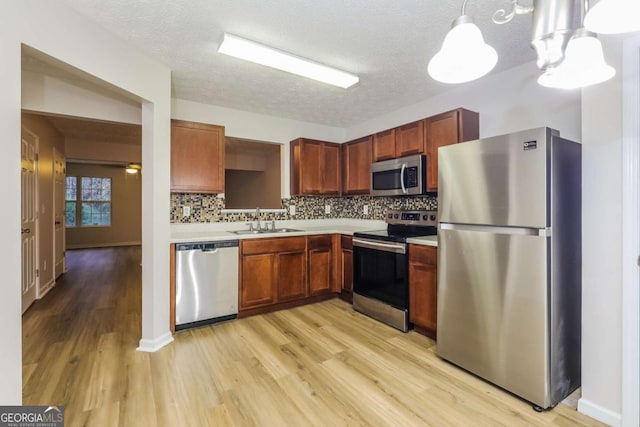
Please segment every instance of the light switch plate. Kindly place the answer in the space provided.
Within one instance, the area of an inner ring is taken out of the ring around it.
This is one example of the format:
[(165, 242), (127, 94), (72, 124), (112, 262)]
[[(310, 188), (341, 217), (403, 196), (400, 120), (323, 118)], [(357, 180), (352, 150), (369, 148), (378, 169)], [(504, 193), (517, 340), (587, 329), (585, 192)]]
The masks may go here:
[(189, 206), (183, 206), (182, 209), (182, 213), (183, 217), (189, 217), (191, 214), (191, 207)]
[(368, 215), (369, 213), (369, 205), (364, 205), (363, 208), (363, 213), (364, 215)]
[(296, 206), (294, 205), (290, 205), (289, 208), (289, 212), (291, 216), (295, 216), (296, 214)]
[(325, 205), (325, 214), (330, 214), (331, 212), (331, 205)]

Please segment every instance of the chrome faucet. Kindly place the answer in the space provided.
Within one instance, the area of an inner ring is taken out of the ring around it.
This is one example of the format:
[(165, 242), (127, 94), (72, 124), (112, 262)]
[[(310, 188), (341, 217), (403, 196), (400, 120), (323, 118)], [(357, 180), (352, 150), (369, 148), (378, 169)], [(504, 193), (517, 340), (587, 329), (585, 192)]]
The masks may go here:
[(261, 231), (261, 225), (259, 216), (260, 214), (260, 210), (258, 206), (256, 209), (255, 215), (257, 223), (257, 225), (256, 229), (259, 231)]

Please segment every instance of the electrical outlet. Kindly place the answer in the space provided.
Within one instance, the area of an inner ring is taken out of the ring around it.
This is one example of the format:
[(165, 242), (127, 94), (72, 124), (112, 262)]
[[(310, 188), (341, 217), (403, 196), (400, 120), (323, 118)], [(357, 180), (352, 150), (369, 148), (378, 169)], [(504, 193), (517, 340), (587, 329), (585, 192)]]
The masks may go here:
[(183, 206), (182, 209), (182, 216), (185, 217), (189, 217), (191, 214), (191, 207), (189, 206)]
[(331, 212), (331, 205), (325, 205), (325, 214), (330, 214)]
[(363, 208), (363, 213), (364, 215), (368, 215), (369, 213), (369, 205), (364, 205)]
[(289, 208), (289, 213), (291, 216), (295, 216), (296, 214), (296, 206), (294, 205), (290, 205)]

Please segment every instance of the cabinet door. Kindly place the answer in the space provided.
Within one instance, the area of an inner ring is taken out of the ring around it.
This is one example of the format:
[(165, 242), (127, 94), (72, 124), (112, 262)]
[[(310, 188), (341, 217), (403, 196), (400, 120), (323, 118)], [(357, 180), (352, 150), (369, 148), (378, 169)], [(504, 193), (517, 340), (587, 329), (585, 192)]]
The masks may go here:
[(212, 125), (172, 120), (171, 131), (171, 190), (179, 192), (224, 193), (224, 127)]
[(396, 157), (401, 157), (409, 155), (424, 153), (424, 130), (425, 120), (421, 120), (416, 122), (411, 123), (401, 126), (396, 129)]
[(478, 113), (463, 109), (459, 109), (434, 116), (426, 119), (425, 145), (427, 156), (427, 191), (438, 191), (438, 148), (444, 146), (460, 142), (476, 139), (479, 137), (479, 117)]
[(395, 158), (396, 153), (396, 149), (395, 136), (396, 132), (395, 128), (375, 134), (373, 138), (373, 162), (384, 160), (391, 159)]
[(301, 194), (321, 194), (323, 185), (322, 168), (322, 163), (324, 159), (324, 151), (323, 143), (318, 141), (304, 140), (301, 146), (300, 172), (301, 178)]
[(277, 282), (278, 292), (277, 301), (282, 302), (307, 297), (306, 266), (306, 255), (304, 250), (301, 251), (277, 253)]
[(341, 164), (340, 160), (341, 156), (341, 145), (330, 143), (325, 143), (322, 147), (323, 156), (322, 157), (322, 173), (321, 171), (322, 184), (321, 193), (328, 195), (339, 195), (341, 191)]
[(411, 245), (410, 250), (409, 272), (410, 304), (409, 313), (411, 322), (418, 326), (426, 329), (435, 336), (437, 324), (437, 248), (426, 246)]
[(309, 295), (315, 295), (329, 292), (332, 290), (333, 274), (333, 265), (332, 237), (329, 235), (323, 235), (321, 236), (310, 236), (307, 238), (308, 258), (309, 290)]
[(276, 303), (276, 293), (277, 289), (275, 273), (275, 268), (277, 260), (275, 254), (258, 254), (256, 255), (243, 255), (241, 260), (240, 309), (253, 308)]
[(342, 275), (341, 284), (341, 291), (351, 294), (353, 291), (353, 263), (352, 238), (349, 236), (341, 236), (341, 243), (340, 266)]
[(370, 170), (370, 165), (372, 161), (372, 137), (370, 136), (365, 138), (344, 144), (343, 145), (343, 194), (370, 194), (370, 181), (371, 177)]

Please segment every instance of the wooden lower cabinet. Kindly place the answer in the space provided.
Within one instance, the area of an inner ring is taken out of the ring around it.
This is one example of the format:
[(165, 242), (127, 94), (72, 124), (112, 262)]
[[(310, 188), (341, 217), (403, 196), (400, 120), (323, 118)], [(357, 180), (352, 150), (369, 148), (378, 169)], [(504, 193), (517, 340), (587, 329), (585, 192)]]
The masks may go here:
[(340, 235), (340, 242), (339, 267), (341, 274), (340, 280), (341, 282), (341, 294), (343, 298), (351, 302), (352, 301), (353, 287), (353, 252), (352, 237), (350, 236)]
[(309, 236), (307, 241), (308, 249), (308, 262), (309, 284), (309, 295), (317, 295), (331, 292), (333, 281), (333, 264), (332, 235), (323, 235), (321, 236)]
[(333, 248), (333, 238), (331, 235), (267, 238), (240, 240), (240, 264), (239, 315), (249, 315), (321, 300), (321, 298), (333, 297), (335, 263)]
[(277, 294), (277, 280), (276, 276), (277, 254), (265, 254), (246, 255), (242, 256), (241, 271), (242, 282), (240, 288), (240, 309), (247, 308), (253, 308), (272, 304), (276, 302)]
[(435, 339), (437, 331), (437, 247), (418, 245), (413, 244), (409, 246), (409, 279), (410, 301), (409, 314), (410, 320), (414, 325), (416, 331)]
[(276, 260), (277, 270), (276, 276), (277, 282), (277, 302), (283, 302), (291, 300), (300, 299), (306, 297), (308, 293), (306, 281), (306, 256), (304, 247), (292, 252), (279, 253), (276, 255), (277, 261)]

